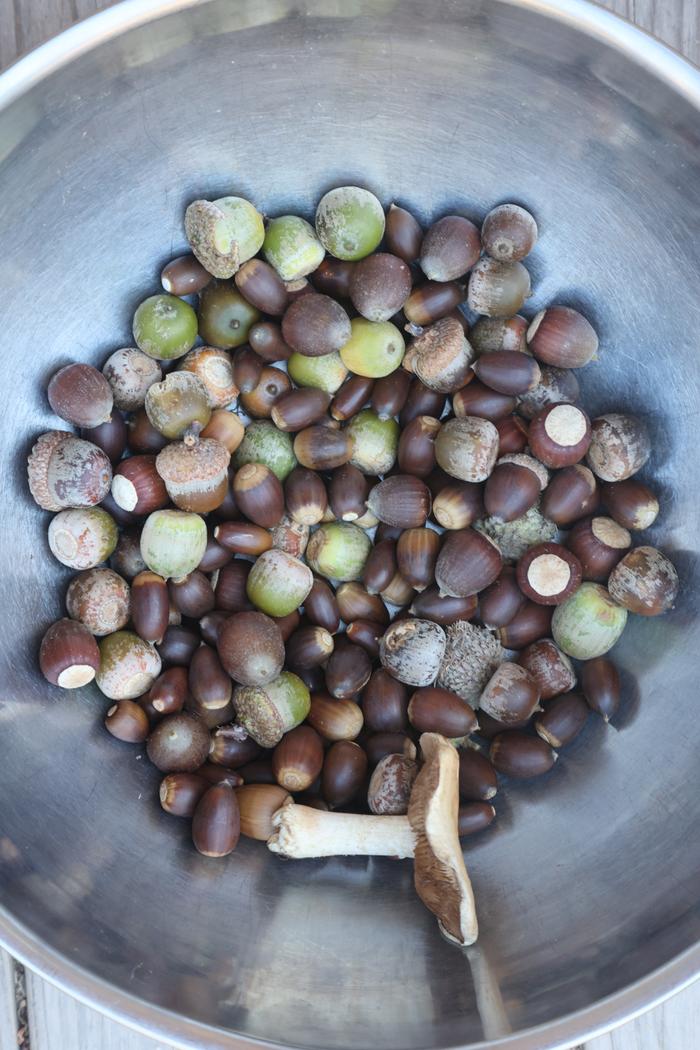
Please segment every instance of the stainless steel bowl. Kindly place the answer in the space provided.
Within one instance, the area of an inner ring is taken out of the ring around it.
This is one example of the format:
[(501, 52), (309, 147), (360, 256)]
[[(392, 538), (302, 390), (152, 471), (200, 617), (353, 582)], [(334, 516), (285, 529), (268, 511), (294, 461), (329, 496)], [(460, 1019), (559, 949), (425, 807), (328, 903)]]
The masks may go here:
[[(700, 970), (700, 807), (698, 803), (698, 471), (700, 207), (700, 75), (655, 42), (599, 9), (577, 2), (537, 0), (307, 0), (131, 0), (64, 34), (0, 77), (0, 287), (2, 291), (2, 656), (0, 796), (1, 938), (19, 957), (79, 997), (144, 1030), (192, 1047), (249, 1047), (257, 1041), (325, 1048), (553, 1047), (573, 1042), (640, 1011), (692, 980)], [(672, 554), (684, 582), (677, 610), (661, 620), (633, 622), (616, 654), (624, 670), (625, 702), (613, 728), (595, 718), (547, 778), (501, 791), (497, 826), (466, 849), (482, 919), (480, 945), (467, 955), (446, 944), (412, 891), (411, 865), (381, 859), (283, 863), (249, 841), (223, 864), (195, 856), (185, 826), (160, 812), (155, 796), (158, 777), (139, 751), (110, 739), (100, 726), (105, 701), (94, 688), (70, 696), (48, 688), (35, 669), (38, 637), (59, 611), (68, 575), (53, 562), (46, 546), (46, 521), (27, 497), (23, 462), (34, 435), (56, 423), (46, 410), (46, 377), (69, 359), (101, 362), (112, 349), (129, 343), (132, 308), (158, 285), (159, 265), (183, 248), (182, 210), (189, 199), (240, 190), (270, 213), (311, 208), (324, 189), (355, 180), (417, 209), (424, 219), (454, 209), (478, 217), (497, 200), (520, 200), (534, 209), (544, 234), (531, 260), (535, 289), (529, 312), (555, 300), (583, 307), (601, 333), (601, 359), (584, 373), (586, 400), (595, 410), (623, 406), (645, 414), (655, 438), (649, 475), (662, 494), (663, 514), (652, 535)]]

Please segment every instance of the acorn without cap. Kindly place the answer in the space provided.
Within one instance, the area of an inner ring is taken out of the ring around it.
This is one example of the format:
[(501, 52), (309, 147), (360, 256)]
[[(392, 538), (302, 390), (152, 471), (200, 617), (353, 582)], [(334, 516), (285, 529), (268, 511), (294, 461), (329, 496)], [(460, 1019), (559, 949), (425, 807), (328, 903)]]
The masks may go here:
[(497, 546), (487, 537), (471, 528), (448, 533), (437, 560), (435, 571), (435, 579), (441, 595), (450, 595), (456, 597), (466, 597), (475, 594), (492, 584), (501, 571), (502, 559)]

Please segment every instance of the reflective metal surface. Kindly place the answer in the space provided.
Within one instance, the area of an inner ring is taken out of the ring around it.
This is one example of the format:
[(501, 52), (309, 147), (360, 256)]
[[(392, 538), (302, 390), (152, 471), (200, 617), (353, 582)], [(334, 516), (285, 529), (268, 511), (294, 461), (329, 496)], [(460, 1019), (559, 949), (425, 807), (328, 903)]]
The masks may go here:
[[(260, 1039), (302, 1048), (440, 1048), (481, 1043), (539, 1050), (579, 1039), (652, 1003), (700, 971), (700, 807), (698, 801), (698, 471), (700, 207), (700, 80), (679, 58), (599, 10), (575, 3), (419, 0), (216, 0), (199, 4), (133, 1), (78, 27), (0, 78), (0, 287), (2, 291), (2, 689), (0, 695), (0, 936), (14, 951), (76, 994), (152, 1033), (200, 1048), (247, 1046)], [(132, 308), (157, 285), (160, 264), (183, 247), (182, 216), (187, 200), (241, 191), (270, 213), (311, 208), (321, 193), (336, 182), (358, 181), (429, 216), (453, 209), (478, 217), (496, 201), (517, 199), (535, 210), (543, 235), (531, 262), (535, 287), (530, 313), (552, 300), (582, 306), (601, 332), (601, 360), (585, 372), (586, 399), (596, 409), (626, 406), (647, 416), (656, 439), (650, 472), (665, 507), (654, 536), (671, 552), (684, 582), (677, 610), (662, 620), (632, 623), (617, 654), (624, 671), (626, 702), (613, 728), (595, 718), (546, 779), (502, 790), (496, 827), (467, 848), (483, 933), (468, 956), (445, 943), (412, 891), (410, 863), (360, 859), (284, 863), (249, 841), (223, 864), (195, 856), (184, 825), (159, 812), (155, 775), (139, 751), (110, 739), (100, 725), (106, 702), (94, 688), (72, 696), (47, 687), (34, 668), (38, 638), (59, 609), (67, 578), (47, 552), (45, 519), (27, 498), (23, 460), (35, 434), (55, 424), (43, 396), (48, 375), (72, 358), (100, 363), (113, 348), (129, 344)]]

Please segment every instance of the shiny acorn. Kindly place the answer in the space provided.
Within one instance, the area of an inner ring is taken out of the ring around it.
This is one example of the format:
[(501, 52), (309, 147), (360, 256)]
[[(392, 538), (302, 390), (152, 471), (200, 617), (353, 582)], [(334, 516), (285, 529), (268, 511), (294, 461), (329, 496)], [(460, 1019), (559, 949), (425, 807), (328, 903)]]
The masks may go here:
[(541, 375), (539, 366), (535, 360), (527, 354), (516, 351), (501, 350), (481, 355), (472, 366), (474, 373), (483, 384), (499, 393), (513, 397), (533, 389), (539, 384)]
[(573, 595), (580, 585), (582, 577), (581, 564), (575, 554), (558, 543), (544, 543), (533, 546), (518, 561), (516, 572), (518, 584), (525, 597), (537, 603), (547, 605), (559, 605)]
[(316, 692), (312, 694), (310, 708), (307, 720), (324, 739), (329, 741), (352, 740), (358, 736), (363, 726), (363, 712), (359, 705), (349, 697), (343, 698), (334, 697), (324, 692)]
[(443, 626), (470, 619), (476, 614), (478, 602), (476, 595), (464, 597), (440, 596), (437, 586), (432, 586), (414, 596), (409, 610), (413, 616), (432, 621)]
[(129, 743), (143, 743), (149, 735), (150, 726), (148, 716), (143, 708), (133, 700), (121, 699), (111, 706), (106, 713), (104, 721), (105, 727), (112, 736), (119, 740)]
[(212, 275), (191, 253), (173, 259), (167, 263), (161, 272), (161, 284), (165, 292), (180, 297), (197, 294), (212, 280)]
[(358, 795), (365, 785), (368, 765), (368, 757), (363, 749), (354, 741), (342, 740), (332, 744), (326, 754), (322, 773), (321, 784), (323, 797), (332, 809), (345, 805)]
[(291, 390), (292, 386), (288, 374), (276, 367), (266, 365), (262, 370), (257, 384), (253, 390), (241, 394), (240, 402), (245, 412), (256, 419), (269, 419), (273, 408), (278, 400)]
[(410, 723), (417, 732), (438, 733), (449, 738), (459, 738), (469, 736), (477, 727), (477, 718), (472, 708), (456, 694), (443, 688), (433, 687), (417, 689), (411, 696), (408, 707), (408, 716)]
[(470, 746), (459, 749), (459, 790), (460, 798), (468, 802), (488, 801), (496, 795), (498, 786), (496, 771), (487, 757), (479, 751)]
[(572, 553), (580, 560), (584, 579), (601, 583), (605, 583), (613, 570), (631, 547), (632, 538), (629, 532), (610, 518), (596, 516), (578, 521), (571, 530), (567, 538), (567, 544)]
[(398, 571), (410, 586), (419, 591), (423, 590), (433, 581), (436, 563), (441, 544), (440, 535), (431, 528), (407, 528), (402, 534), (396, 545), (396, 556)]
[(495, 581), (482, 591), (479, 597), (479, 616), (484, 625), (490, 628), (498, 628), (506, 626), (514, 617), (526, 599), (518, 584), (515, 572), (512, 566), (506, 565), (502, 569)]
[(576, 310), (563, 306), (553, 306), (539, 312), (532, 321), (527, 332), (528, 349), (537, 359), (545, 364), (561, 368), (577, 368), (585, 366), (596, 356), (598, 348), (598, 337), (591, 324)]
[(403, 528), (415, 528), (425, 524), (431, 508), (431, 498), (430, 491), (422, 480), (411, 475), (398, 474), (387, 478), (371, 489), (367, 501), (368, 507), (380, 521)]
[(230, 854), (236, 847), (240, 834), (240, 817), (237, 797), (232, 787), (225, 783), (210, 787), (197, 804), (192, 819), (192, 840), (198, 852), (207, 857), (218, 858)]
[(544, 774), (552, 768), (558, 756), (546, 742), (538, 737), (530, 736), (518, 730), (510, 730), (496, 736), (491, 743), (489, 758), (498, 772), (514, 778), (527, 779)]
[(312, 625), (320, 627), (331, 635), (335, 634), (338, 630), (340, 625), (340, 613), (335, 594), (329, 584), (324, 580), (316, 577), (304, 603), (304, 613)]
[(546, 704), (543, 712), (537, 715), (534, 721), (534, 726), (538, 735), (553, 748), (560, 748), (570, 744), (583, 729), (590, 713), (590, 709), (582, 695), (576, 692), (570, 692), (556, 697)]
[(550, 634), (553, 612), (553, 607), (525, 600), (511, 621), (505, 626), (498, 628), (496, 635), (501, 644), (507, 649), (518, 650)]
[(325, 667), (325, 681), (329, 693), (337, 699), (349, 699), (356, 696), (365, 686), (369, 680), (372, 670), (372, 662), (366, 651), (361, 647), (350, 642), (347, 637), (340, 636), (336, 642)]
[(299, 792), (309, 789), (321, 772), (324, 760), (324, 751), (322, 742), (317, 732), (310, 725), (300, 725), (288, 732), (276, 746), (272, 756), (272, 769), (279, 786), (290, 792)]
[(556, 524), (564, 527), (572, 524), (593, 510), (598, 500), (598, 489), (595, 477), (588, 467), (580, 463), (565, 468), (554, 475), (543, 494), (541, 506), (542, 513)]
[(423, 230), (418, 222), (411, 212), (397, 205), (392, 203), (386, 213), (385, 241), (390, 251), (407, 263), (413, 263), (418, 259), (420, 252), (423, 235)]
[(613, 717), (619, 706), (621, 695), (621, 684), (619, 671), (612, 661), (603, 656), (583, 662), (581, 669), (581, 688), (589, 708), (602, 717), (606, 723)]
[(289, 792), (274, 783), (254, 783), (245, 778), (245, 783), (235, 791), (239, 806), (241, 834), (246, 837), (266, 842), (274, 832), (272, 817), (290, 797)]
[(411, 381), (402, 406), (399, 411), (399, 424), (403, 429), (415, 418), (423, 415), (441, 419), (445, 404), (445, 395), (426, 386), (415, 376)]
[(468, 528), (463, 530), (448, 532), (436, 562), (435, 579), (441, 595), (447, 595), (455, 597), (468, 597), (483, 590), (495, 581), (502, 569), (502, 558), (498, 548), (489, 538), (473, 529)]
[(381, 598), (376, 594), (371, 594), (357, 581), (346, 581), (339, 586), (336, 593), (336, 599), (341, 618), (348, 623), (358, 619), (365, 619), (386, 624), (389, 622), (389, 614)]
[(333, 398), (330, 407), (330, 414), (333, 419), (340, 421), (351, 420), (367, 403), (373, 390), (374, 382), (371, 378), (350, 374)]
[(640, 531), (650, 527), (657, 518), (660, 508), (658, 499), (651, 489), (635, 479), (628, 479), (623, 481), (603, 484), (601, 488), (601, 497), (610, 516), (620, 525), (629, 530)]
[(484, 255), (473, 267), (469, 279), (467, 300), (470, 309), (477, 313), (491, 317), (510, 317), (516, 315), (529, 295), (531, 288), (529, 271), (519, 262), (499, 262)]
[(478, 380), (472, 380), (453, 394), (453, 412), (456, 417), (477, 416), (495, 423), (511, 414), (516, 408), (516, 397), (506, 393), (500, 393)]
[(44, 678), (52, 684), (67, 689), (80, 688), (93, 680), (100, 665), (100, 651), (92, 634), (85, 625), (72, 619), (64, 618), (51, 625), (43, 636), (39, 653), (39, 666)]
[(538, 234), (537, 224), (533, 216), (523, 208), (515, 204), (508, 203), (497, 206), (486, 215), (481, 230), (481, 243), (485, 252), (492, 258), (502, 262), (520, 261), (531, 252), (537, 240)]

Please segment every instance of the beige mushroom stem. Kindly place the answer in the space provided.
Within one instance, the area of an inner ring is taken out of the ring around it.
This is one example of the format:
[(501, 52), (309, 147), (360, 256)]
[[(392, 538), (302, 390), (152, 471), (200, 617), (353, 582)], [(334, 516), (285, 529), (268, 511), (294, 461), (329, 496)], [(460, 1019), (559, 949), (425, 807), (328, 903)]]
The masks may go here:
[(420, 744), (424, 762), (413, 787), (407, 816), (360, 815), (320, 811), (288, 801), (273, 816), (274, 832), (267, 844), (271, 851), (292, 858), (312, 858), (339, 855), (375, 855), (402, 858), (414, 857), (416, 890), (422, 901), (437, 917), (442, 930), (449, 938), (462, 945), (473, 943), (479, 935), (473, 894), (459, 842), (457, 821), (459, 804), (458, 784), (459, 760), (455, 747), (440, 734), (422, 734)]

